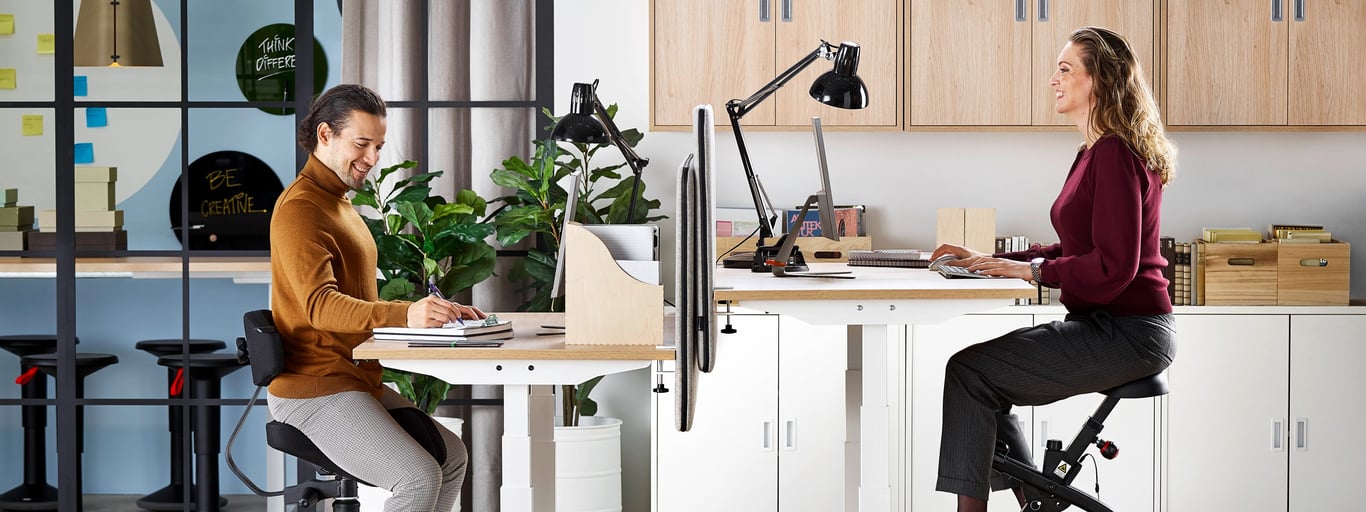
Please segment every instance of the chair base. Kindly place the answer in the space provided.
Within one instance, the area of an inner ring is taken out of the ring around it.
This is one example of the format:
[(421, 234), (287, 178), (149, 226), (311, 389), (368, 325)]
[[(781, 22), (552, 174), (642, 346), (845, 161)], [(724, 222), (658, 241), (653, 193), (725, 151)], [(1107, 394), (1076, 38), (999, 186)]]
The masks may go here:
[(58, 510), (58, 492), (56, 488), (50, 485), (44, 484), (22, 484), (0, 495), (0, 509), (7, 510)]
[[(194, 486), (188, 486), (171, 484), (140, 498), (136, 502), (137, 506), (145, 510), (160, 511), (181, 511), (187, 494), (190, 499), (190, 510), (197, 510), (197, 505)], [(219, 508), (226, 507), (228, 502), (227, 498), (219, 497)]]

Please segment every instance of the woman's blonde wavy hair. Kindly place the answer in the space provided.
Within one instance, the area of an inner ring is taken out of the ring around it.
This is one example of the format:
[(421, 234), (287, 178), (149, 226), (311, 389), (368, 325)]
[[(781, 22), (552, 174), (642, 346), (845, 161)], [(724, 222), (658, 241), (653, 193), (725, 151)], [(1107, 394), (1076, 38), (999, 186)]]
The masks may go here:
[(1117, 135), (1127, 143), (1137, 155), (1145, 161), (1150, 169), (1158, 174), (1164, 187), (1173, 179), (1175, 172), (1176, 146), (1166, 137), (1159, 111), (1136, 56), (1125, 39), (1113, 31), (1104, 28), (1087, 26), (1077, 29), (1068, 38), (1078, 48), (1084, 66), (1092, 78), (1096, 104), (1089, 114), (1089, 123), (1096, 133)]

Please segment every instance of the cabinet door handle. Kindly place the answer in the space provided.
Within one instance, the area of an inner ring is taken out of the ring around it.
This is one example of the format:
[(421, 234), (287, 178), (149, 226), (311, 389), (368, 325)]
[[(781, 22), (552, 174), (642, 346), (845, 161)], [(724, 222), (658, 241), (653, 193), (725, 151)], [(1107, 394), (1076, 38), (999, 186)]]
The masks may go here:
[(1039, 0), (1038, 5), (1038, 21), (1043, 22), (1048, 22), (1048, 0)]
[(1271, 451), (1284, 451), (1284, 446), (1285, 435), (1284, 428), (1284, 419), (1276, 418), (1272, 420), (1272, 428)]
[(1297, 451), (1307, 451), (1307, 418), (1296, 418), (1295, 447)]
[(761, 449), (764, 451), (771, 451), (773, 448), (773, 421), (769, 420), (762, 421), (762, 428)]
[(1016, 0), (1015, 5), (1015, 17), (1017, 22), (1027, 22), (1027, 16), (1025, 12), (1027, 8), (1027, 0)]
[(783, 450), (790, 451), (795, 450), (796, 440), (796, 435), (795, 420), (789, 419), (784, 421), (784, 438)]
[(786, 22), (791, 22), (793, 19), (793, 5), (794, 0), (782, 0), (781, 13), (781, 21)]
[(759, 6), (759, 22), (766, 22), (770, 21), (770, 0), (759, 0), (758, 4)]
[(1305, 19), (1305, 14), (1306, 4), (1305, 0), (1295, 0), (1294, 9), (1294, 18), (1296, 22), (1303, 22)]
[(1283, 10), (1282, 0), (1272, 0), (1271, 4), (1272, 8), (1271, 20), (1274, 22), (1280, 22), (1283, 18), (1282, 14)]

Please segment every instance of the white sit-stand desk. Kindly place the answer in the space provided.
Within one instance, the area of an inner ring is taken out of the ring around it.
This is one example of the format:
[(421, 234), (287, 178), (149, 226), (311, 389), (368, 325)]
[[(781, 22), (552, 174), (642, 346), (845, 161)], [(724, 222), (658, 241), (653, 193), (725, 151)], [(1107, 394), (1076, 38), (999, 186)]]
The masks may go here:
[(555, 508), (554, 414), (553, 385), (577, 384), (599, 375), (617, 373), (647, 367), (654, 361), (675, 359), (674, 349), (658, 347), (663, 338), (648, 345), (565, 345), (563, 334), (544, 336), (537, 335), (541, 325), (565, 325), (563, 313), (498, 313), (499, 318), (513, 321), (515, 337), (497, 348), (408, 348), (405, 343), (368, 341), (353, 349), (354, 359), (378, 360), (387, 367), (428, 374), (451, 383), (501, 385), (504, 389), (503, 478), (500, 507), (507, 512), (550, 512)]
[(856, 326), (860, 336), (850, 335), (849, 381), (862, 383), (858, 389), (851, 385), (847, 395), (849, 427), (846, 449), (847, 472), (857, 466), (858, 478), (845, 480), (858, 483), (858, 489), (846, 489), (846, 497), (857, 497), (857, 502), (846, 501), (860, 511), (892, 512), (896, 499), (892, 477), (901, 482), (901, 463), (890, 454), (900, 453), (900, 405), (890, 399), (898, 393), (889, 377), (898, 373), (900, 360), (892, 355), (893, 342), (901, 343), (900, 325), (936, 323), (964, 314), (988, 311), (1015, 304), (1016, 299), (1035, 297), (1035, 287), (1019, 279), (945, 279), (937, 273), (924, 269), (856, 267), (830, 263), (810, 265), (812, 272), (852, 270), (856, 279), (778, 278), (766, 273), (754, 273), (746, 269), (717, 269), (716, 300), (736, 301), (746, 308), (790, 316), (811, 324)]

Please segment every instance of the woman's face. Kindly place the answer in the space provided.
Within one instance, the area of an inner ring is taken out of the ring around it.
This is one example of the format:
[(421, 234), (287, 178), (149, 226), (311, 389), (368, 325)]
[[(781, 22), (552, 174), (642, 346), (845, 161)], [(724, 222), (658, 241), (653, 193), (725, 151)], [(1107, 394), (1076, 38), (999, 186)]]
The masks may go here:
[(386, 122), (385, 118), (353, 110), (345, 127), (338, 132), (332, 131), (330, 127), (324, 123), (318, 126), (318, 145), (314, 155), (337, 174), (340, 179), (351, 189), (360, 189), (370, 170), (378, 162), (378, 154), (385, 142)]
[(1058, 58), (1056, 71), (1049, 81), (1055, 93), (1055, 110), (1075, 120), (1080, 116), (1085, 116), (1094, 104), (1093, 81), (1083, 64), (1079, 47), (1070, 42), (1062, 49)]

